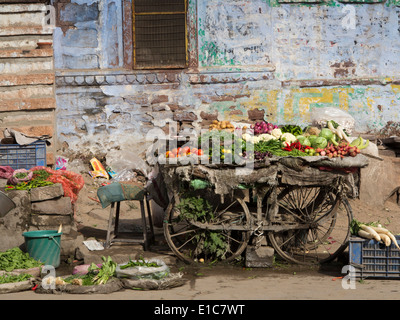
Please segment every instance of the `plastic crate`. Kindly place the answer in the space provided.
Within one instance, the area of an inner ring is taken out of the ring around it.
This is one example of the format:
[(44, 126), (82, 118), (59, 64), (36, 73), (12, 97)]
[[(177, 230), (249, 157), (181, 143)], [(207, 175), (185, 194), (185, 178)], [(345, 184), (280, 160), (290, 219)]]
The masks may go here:
[(16, 170), (17, 169), (26, 169), (28, 170), (36, 166), (47, 166), (46, 155), (46, 141), (37, 141), (28, 145), (10, 144), (0, 144), (0, 166), (9, 166)]
[[(351, 237), (349, 244), (349, 253), (350, 265), (354, 267), (355, 271), (353, 275), (357, 278), (400, 278), (400, 251), (392, 242), (391, 246), (387, 247), (382, 243), (375, 240), (369, 240), (358, 237)], [(400, 240), (400, 236), (396, 236), (397, 244)]]

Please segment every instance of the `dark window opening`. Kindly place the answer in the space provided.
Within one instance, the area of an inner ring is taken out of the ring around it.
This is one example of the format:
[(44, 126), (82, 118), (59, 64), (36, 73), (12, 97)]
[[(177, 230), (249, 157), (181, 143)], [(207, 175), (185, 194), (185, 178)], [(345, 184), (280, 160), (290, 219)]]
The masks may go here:
[(133, 0), (133, 23), (134, 57), (134, 67), (139, 69), (170, 68), (183, 68), (187, 66), (187, 55), (186, 0)]

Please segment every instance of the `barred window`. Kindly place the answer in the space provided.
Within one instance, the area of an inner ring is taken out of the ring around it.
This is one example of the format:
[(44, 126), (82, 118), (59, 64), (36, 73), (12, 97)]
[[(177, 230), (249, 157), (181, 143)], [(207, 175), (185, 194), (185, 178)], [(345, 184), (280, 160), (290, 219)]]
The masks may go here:
[(133, 35), (134, 67), (138, 69), (171, 68), (183, 68), (187, 66), (187, 37), (186, 14), (187, 9), (186, 0), (133, 0)]

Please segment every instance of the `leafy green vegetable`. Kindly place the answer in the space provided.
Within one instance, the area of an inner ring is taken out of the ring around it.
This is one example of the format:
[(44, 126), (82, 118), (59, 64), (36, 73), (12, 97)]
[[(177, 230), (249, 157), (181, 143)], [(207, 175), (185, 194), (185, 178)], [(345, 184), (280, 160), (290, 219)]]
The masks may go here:
[(5, 273), (7, 274), (0, 275), (0, 284), (11, 283), (13, 283), (25, 281), (33, 277), (32, 275), (23, 273), (23, 274), (14, 275)]
[(312, 146), (313, 148), (317, 148), (324, 149), (327, 145), (327, 140), (323, 137), (318, 137), (313, 141)]
[(183, 198), (177, 206), (177, 208), (180, 212), (180, 219), (184, 219), (205, 222), (212, 220), (214, 217), (211, 204), (206, 200), (198, 196), (191, 196), (189, 197)]
[(153, 262), (146, 262), (142, 257), (135, 261), (134, 261), (130, 259), (129, 258), (129, 262), (127, 264), (123, 265), (120, 266), (120, 269), (126, 269), (126, 268), (142, 266), (147, 267), (159, 267), (159, 265), (157, 263)]
[(103, 255), (102, 259), (103, 261), (102, 267), (100, 269), (97, 265), (93, 263), (89, 266), (88, 271), (88, 273), (94, 272), (98, 272), (97, 273), (92, 279), (94, 284), (105, 284), (110, 278), (114, 276), (116, 269), (117, 264), (113, 261), (109, 255), (106, 259)]
[(332, 131), (330, 129), (326, 128), (322, 128), (320, 133), (319, 136), (320, 137), (324, 137), (327, 141), (331, 140), (334, 135)]
[(97, 285), (106, 284), (115, 274), (117, 264), (112, 260), (110, 256), (106, 258), (103, 256), (102, 258), (103, 262), (101, 267), (99, 267), (93, 263), (89, 266), (87, 274), (83, 275), (76, 274), (68, 277), (63, 280), (67, 283), (74, 283), (74, 279), (82, 279), (82, 285), (88, 286), (89, 285)]
[[(206, 255), (210, 254), (217, 258), (223, 258), (227, 251), (229, 244), (225, 235), (220, 232), (204, 230), (204, 232), (200, 232), (192, 238), (193, 243), (197, 245), (194, 253), (196, 256), (201, 255)], [(180, 212), (179, 218), (183, 220), (183, 219), (199, 221), (203, 223), (212, 222), (215, 217), (213, 211), (212, 205), (205, 199), (198, 196), (187, 196), (182, 198), (180, 202), (177, 206)]]
[(9, 249), (4, 252), (0, 252), (0, 270), (4, 270), (8, 272), (12, 271), (16, 269), (27, 269), (41, 266), (43, 264), (28, 255), (30, 254), (24, 252), (16, 246), (15, 248)]

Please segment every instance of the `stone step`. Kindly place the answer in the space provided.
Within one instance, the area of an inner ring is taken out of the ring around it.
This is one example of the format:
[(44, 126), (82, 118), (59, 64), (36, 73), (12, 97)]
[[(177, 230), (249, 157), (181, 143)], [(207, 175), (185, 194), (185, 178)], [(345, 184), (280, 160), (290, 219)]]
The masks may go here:
[(70, 197), (61, 197), (58, 199), (53, 199), (45, 201), (32, 202), (31, 207), (31, 212), (36, 214), (45, 215), (54, 215), (67, 216), (73, 214), (73, 210)]

